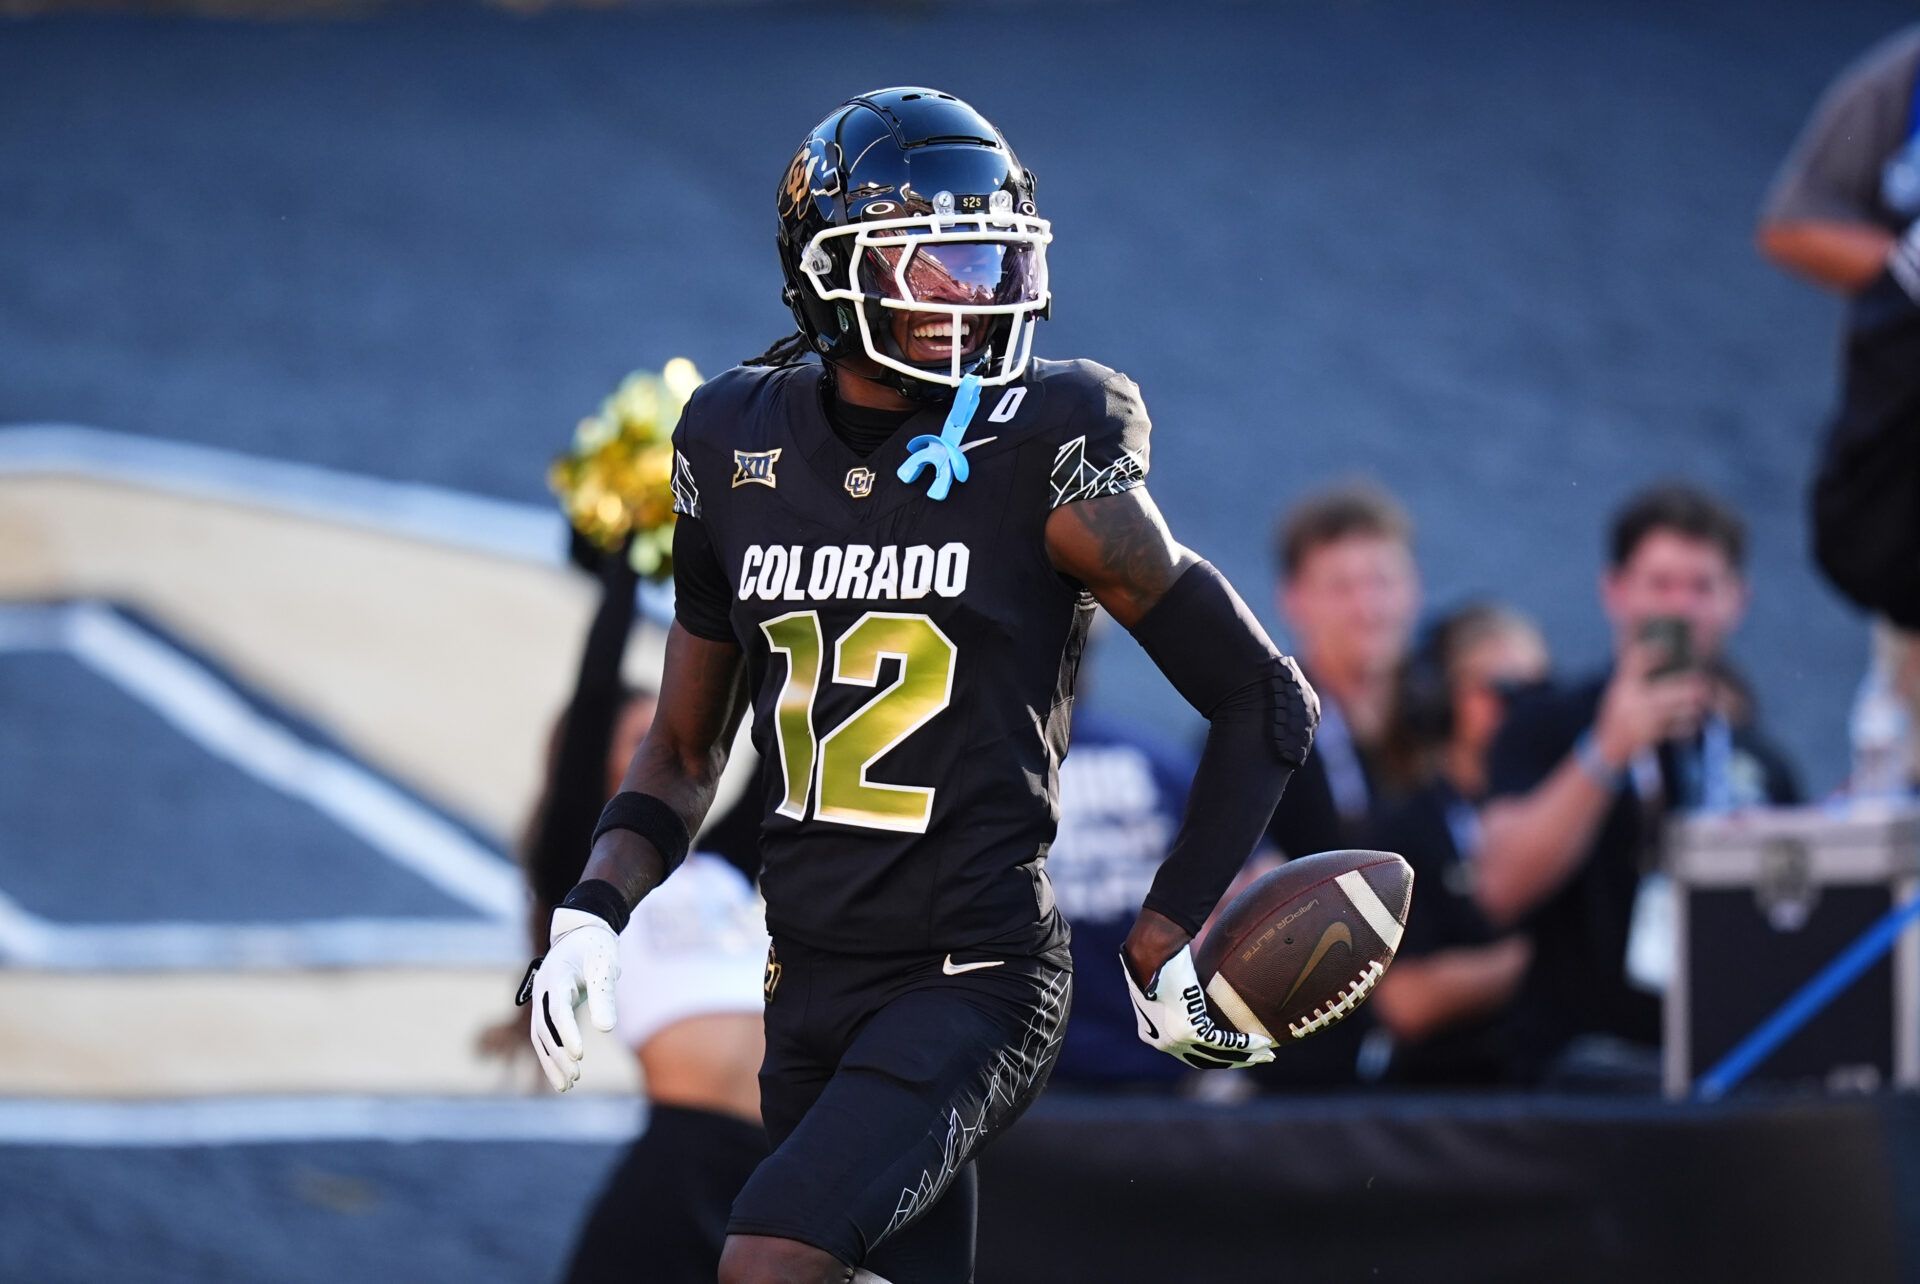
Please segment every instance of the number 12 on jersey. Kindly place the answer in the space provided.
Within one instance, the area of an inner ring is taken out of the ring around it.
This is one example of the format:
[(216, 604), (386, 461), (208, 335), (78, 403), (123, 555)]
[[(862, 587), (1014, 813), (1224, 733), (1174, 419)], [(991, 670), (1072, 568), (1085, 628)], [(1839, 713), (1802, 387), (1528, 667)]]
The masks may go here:
[(805, 820), (811, 800), (814, 819), (877, 829), (925, 833), (930, 818), (935, 790), (930, 787), (871, 782), (866, 775), (873, 764), (947, 707), (951, 697), (956, 647), (927, 615), (869, 611), (834, 642), (831, 682), (877, 687), (884, 658), (898, 661), (895, 679), (832, 730), (820, 735), (814, 725), (814, 702), (820, 686), (825, 647), (819, 614), (812, 610), (787, 613), (759, 625), (772, 650), (784, 656), (789, 670), (778, 700), (775, 731), (785, 788), (779, 814)]

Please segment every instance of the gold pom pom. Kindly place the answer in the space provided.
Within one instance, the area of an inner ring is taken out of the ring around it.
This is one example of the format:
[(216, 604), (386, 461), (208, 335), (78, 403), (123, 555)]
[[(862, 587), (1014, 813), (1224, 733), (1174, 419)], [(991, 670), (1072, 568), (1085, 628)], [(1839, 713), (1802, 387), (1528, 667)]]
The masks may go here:
[(575, 428), (571, 449), (551, 463), (547, 480), (575, 529), (595, 545), (612, 553), (626, 544), (631, 565), (641, 576), (658, 580), (671, 576), (671, 542), (675, 518), (671, 486), (674, 459), (670, 436), (684, 406), (703, 379), (686, 358), (673, 358), (658, 374), (641, 370), (628, 375), (594, 414), (582, 419)]

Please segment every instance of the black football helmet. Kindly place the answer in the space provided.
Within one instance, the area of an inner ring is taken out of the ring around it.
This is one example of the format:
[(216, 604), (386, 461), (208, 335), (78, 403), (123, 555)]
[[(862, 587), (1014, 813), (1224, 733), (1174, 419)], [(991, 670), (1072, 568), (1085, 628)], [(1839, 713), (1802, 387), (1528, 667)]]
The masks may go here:
[[(1052, 237), (1034, 202), (1034, 180), (993, 125), (966, 103), (936, 90), (901, 86), (852, 97), (812, 130), (793, 158), (780, 185), (778, 245), (786, 283), (783, 294), (808, 342), (828, 362), (864, 355), (880, 367), (885, 381), (917, 400), (944, 398), (970, 374), (989, 386), (1019, 379), (1030, 359), (1034, 323), (1047, 315), (1050, 299), (1044, 249)], [(937, 360), (912, 361), (896, 339), (892, 322), (902, 312), (914, 314), (918, 347), (944, 354)]]

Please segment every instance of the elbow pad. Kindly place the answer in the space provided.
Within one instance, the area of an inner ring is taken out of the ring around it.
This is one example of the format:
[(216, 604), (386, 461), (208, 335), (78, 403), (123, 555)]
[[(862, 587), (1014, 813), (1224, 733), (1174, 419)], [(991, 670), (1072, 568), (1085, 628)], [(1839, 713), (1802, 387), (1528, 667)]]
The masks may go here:
[(1260, 720), (1273, 753), (1289, 767), (1299, 768), (1308, 756), (1319, 717), (1319, 699), (1291, 657), (1282, 654), (1235, 590), (1210, 562), (1202, 560), (1189, 567), (1130, 631), (1184, 699), (1211, 722)]

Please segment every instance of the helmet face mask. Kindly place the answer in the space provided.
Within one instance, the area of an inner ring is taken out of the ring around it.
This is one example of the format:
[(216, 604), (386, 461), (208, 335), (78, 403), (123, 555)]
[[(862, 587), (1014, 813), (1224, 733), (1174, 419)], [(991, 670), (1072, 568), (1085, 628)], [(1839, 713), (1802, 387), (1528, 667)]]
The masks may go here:
[(785, 298), (814, 351), (917, 400), (943, 399), (970, 374), (991, 386), (1021, 378), (1031, 357), (1034, 325), (1051, 306), (1045, 253), (1052, 234), (1033, 203), (1033, 180), (992, 125), (966, 104), (934, 90), (903, 88), (878, 91), (850, 100), (813, 130), (788, 167), (779, 192), (779, 246), (786, 277)]
[[(925, 215), (880, 219), (816, 232), (801, 263), (807, 284), (821, 300), (853, 303), (852, 314), (864, 356), (890, 371), (944, 388), (956, 388), (967, 374), (977, 374), (985, 386), (1009, 383), (1022, 376), (1030, 358), (1034, 325), (1049, 304), (1045, 248), (1052, 238), (1045, 219), (1005, 213), (974, 215)], [(904, 315), (911, 327), (922, 318), (948, 326), (946, 362), (912, 362), (895, 337), (895, 321)]]

